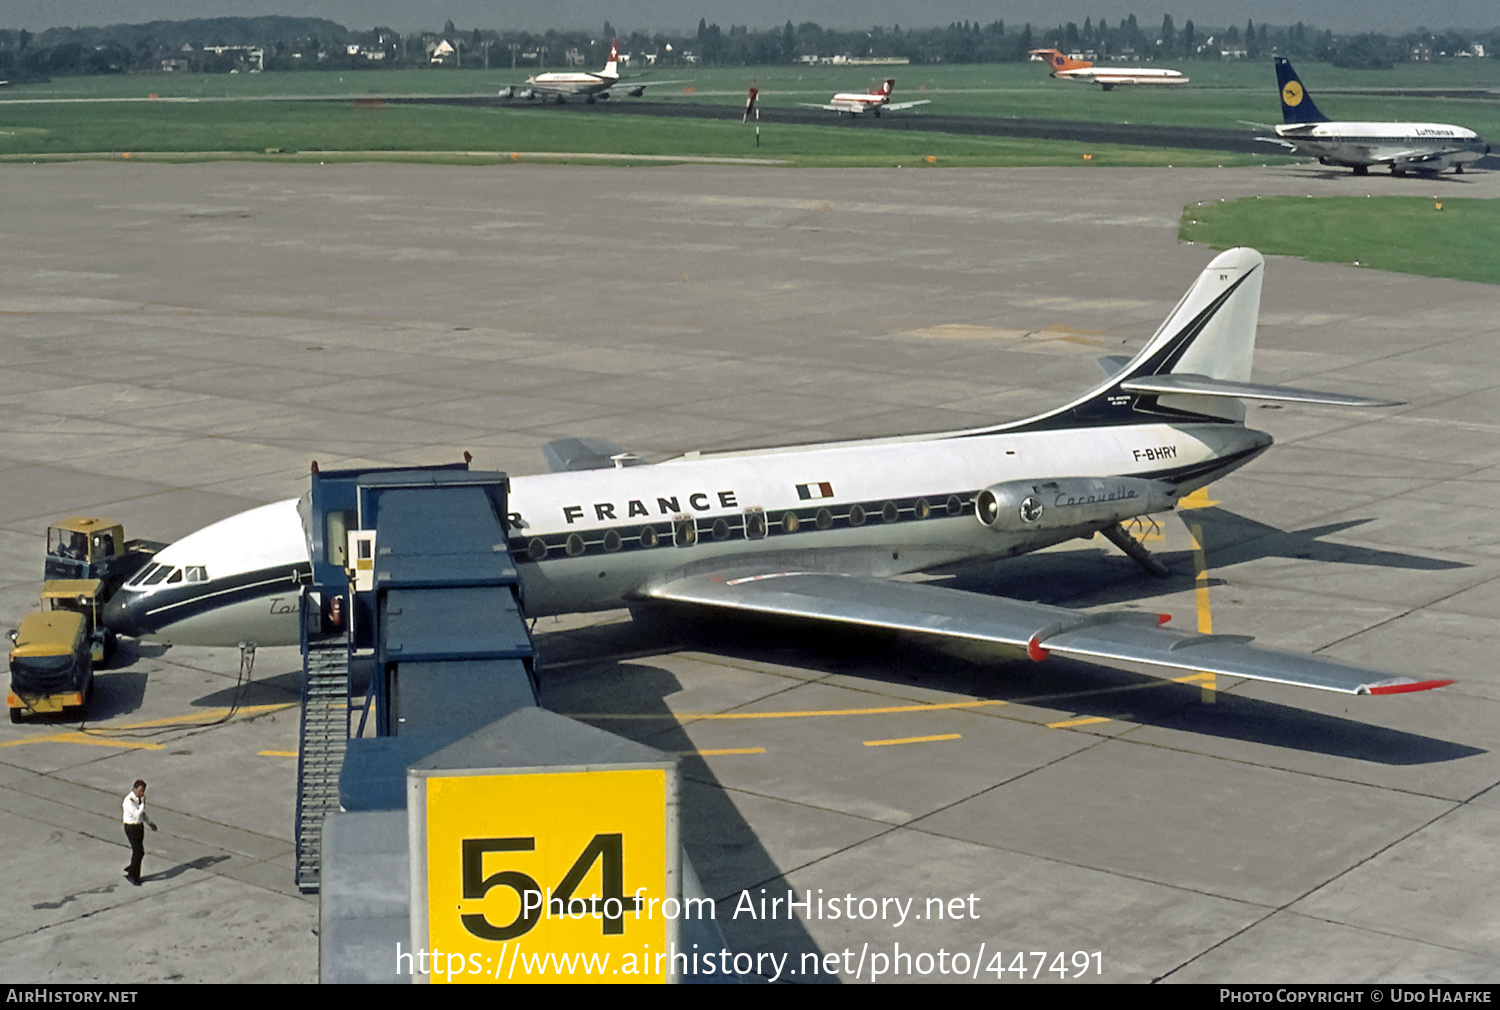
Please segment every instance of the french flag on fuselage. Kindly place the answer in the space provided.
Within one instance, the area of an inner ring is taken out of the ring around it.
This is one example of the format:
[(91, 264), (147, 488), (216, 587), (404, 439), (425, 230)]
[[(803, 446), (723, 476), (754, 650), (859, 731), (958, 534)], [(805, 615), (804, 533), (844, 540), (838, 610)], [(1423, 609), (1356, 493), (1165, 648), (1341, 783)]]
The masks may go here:
[(800, 500), (816, 500), (830, 498), (834, 496), (833, 488), (830, 482), (815, 482), (817, 483), (799, 484), (795, 486)]

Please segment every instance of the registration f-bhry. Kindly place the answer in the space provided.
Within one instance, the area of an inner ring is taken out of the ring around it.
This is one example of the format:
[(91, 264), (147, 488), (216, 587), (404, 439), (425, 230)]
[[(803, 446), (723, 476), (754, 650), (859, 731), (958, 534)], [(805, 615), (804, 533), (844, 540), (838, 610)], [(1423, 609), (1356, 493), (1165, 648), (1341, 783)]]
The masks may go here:
[[(898, 580), (892, 576), (1014, 556), (1099, 532), (1150, 570), (1165, 571), (1125, 532), (1122, 522), (1173, 509), (1183, 496), (1244, 465), (1271, 446), (1270, 436), (1245, 426), (1245, 399), (1379, 408), (1392, 402), (1250, 383), (1264, 261), (1256, 251), (1240, 247), (1216, 257), (1146, 345), (1132, 359), (1107, 359), (1108, 378), (1059, 409), (1025, 420), (968, 430), (752, 451), (693, 454), (648, 466), (597, 440), (565, 439), (546, 448), (554, 472), (511, 479), (509, 539), (530, 617), (664, 601), (714, 611), (784, 616), (992, 643), (1038, 662), (1053, 654), (1103, 665), (1172, 675), (1203, 672), (1358, 694), (1413, 692), (1450, 683), (1365, 670), (1325, 659), (1258, 648), (1241, 638), (1176, 631), (1155, 614), (1084, 612)], [(290, 644), (299, 641), (296, 593), (309, 574), (309, 541), (296, 499), (228, 518), (168, 546), (112, 599), (105, 619), (120, 632), (174, 644)]]

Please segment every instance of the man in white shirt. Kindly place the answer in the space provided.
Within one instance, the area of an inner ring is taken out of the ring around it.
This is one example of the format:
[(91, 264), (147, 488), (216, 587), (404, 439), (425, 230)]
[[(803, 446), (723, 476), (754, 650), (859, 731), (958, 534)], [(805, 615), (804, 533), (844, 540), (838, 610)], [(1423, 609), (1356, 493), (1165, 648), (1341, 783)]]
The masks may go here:
[(144, 797), (147, 786), (146, 781), (137, 779), (134, 784), (131, 792), (124, 797), (122, 806), (124, 831), (132, 849), (132, 857), (130, 865), (124, 871), (127, 878), (133, 885), (139, 886), (141, 882), (140, 878), (141, 866), (144, 855), (144, 828), (149, 825), (152, 831), (156, 831), (157, 827), (150, 819), (145, 810)]

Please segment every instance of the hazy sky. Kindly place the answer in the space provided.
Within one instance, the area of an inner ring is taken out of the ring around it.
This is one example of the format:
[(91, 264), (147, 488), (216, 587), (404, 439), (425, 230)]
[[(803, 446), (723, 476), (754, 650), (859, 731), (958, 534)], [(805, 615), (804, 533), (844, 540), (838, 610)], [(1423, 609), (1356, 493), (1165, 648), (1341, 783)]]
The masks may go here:
[(1179, 3), (1126, 0), (863, 0), (762, 0), (752, 3), (729, 0), (359, 0), (0, 0), (0, 27), (37, 30), (49, 27), (138, 23), (161, 19), (271, 14), (325, 17), (357, 30), (382, 25), (402, 30), (439, 29), (448, 18), (459, 28), (513, 29), (578, 28), (599, 31), (607, 18), (618, 30), (692, 30), (700, 18), (726, 26), (733, 24), (767, 27), (788, 21), (814, 21), (828, 27), (850, 28), (897, 24), (916, 27), (970, 20), (1046, 25), (1103, 17), (1113, 22), (1133, 12), (1143, 26), (1158, 27), (1164, 13), (1171, 13), (1179, 29), (1188, 18), (1203, 26), (1243, 24), (1247, 18), (1278, 25), (1301, 22), (1338, 31), (1399, 31), (1421, 26), (1490, 28), (1500, 26), (1500, 4), (1493, 0), (1227, 0), (1183, 0)]

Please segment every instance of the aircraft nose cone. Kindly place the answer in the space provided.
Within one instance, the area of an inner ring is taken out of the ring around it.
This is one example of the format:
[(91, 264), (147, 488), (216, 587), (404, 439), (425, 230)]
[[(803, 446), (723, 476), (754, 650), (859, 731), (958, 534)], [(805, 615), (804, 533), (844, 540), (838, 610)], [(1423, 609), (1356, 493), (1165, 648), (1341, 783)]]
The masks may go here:
[(134, 593), (117, 592), (115, 596), (104, 606), (102, 617), (103, 625), (117, 634), (137, 638), (141, 636), (142, 630), (141, 616), (143, 612), (144, 596)]

